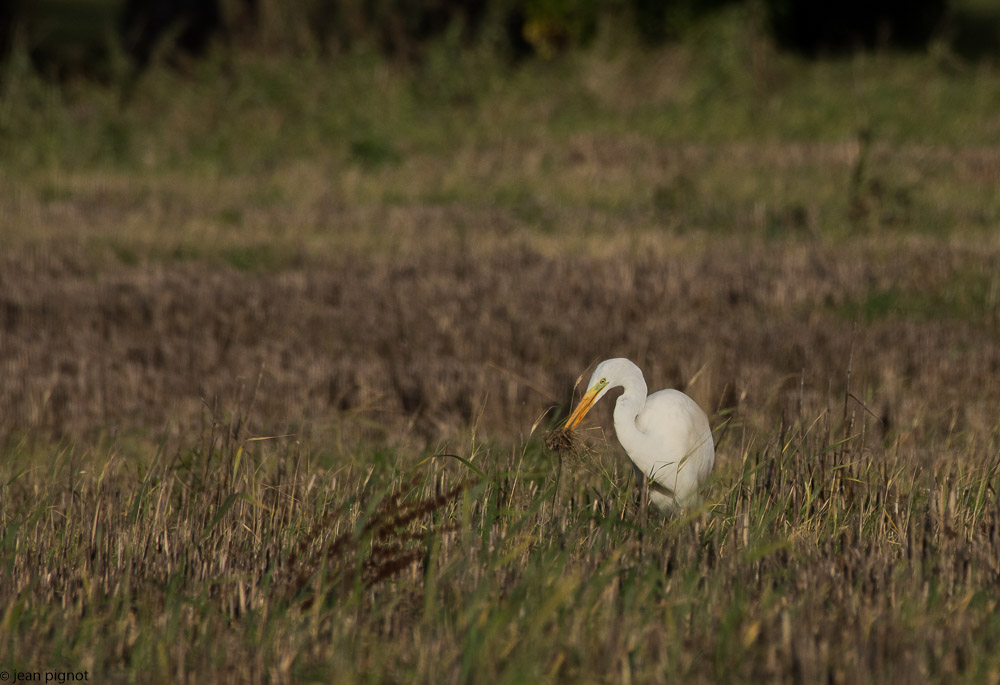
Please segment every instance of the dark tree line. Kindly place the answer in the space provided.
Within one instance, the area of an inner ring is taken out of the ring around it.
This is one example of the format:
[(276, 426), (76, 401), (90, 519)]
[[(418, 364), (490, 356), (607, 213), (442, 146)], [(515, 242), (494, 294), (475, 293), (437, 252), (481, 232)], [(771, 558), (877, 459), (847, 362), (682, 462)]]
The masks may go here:
[[(99, 54), (111, 28), (120, 48), (140, 70), (157, 57), (168, 59), (199, 57), (213, 42), (239, 40), (251, 46), (267, 31), (264, 22), (277, 11), (289, 16), (320, 48), (332, 51), (348, 49), (361, 40), (376, 46), (389, 57), (418, 60), (429, 42), (456, 27), (466, 41), (475, 40), (489, 27), (495, 43), (513, 59), (554, 53), (570, 46), (586, 46), (602, 21), (625, 19), (644, 43), (655, 44), (677, 39), (702, 17), (727, 5), (756, 1), (765, 11), (767, 24), (778, 46), (812, 56), (849, 51), (861, 48), (924, 49), (932, 38), (976, 25), (980, 42), (991, 33), (982, 29), (983, 20), (967, 21), (950, 7), (951, 0), (845, 0), (836, 4), (795, 0), (307, 0), (289, 4), (278, 0), (0, 0), (0, 55), (8, 55), (19, 39), (37, 63), (54, 63), (57, 71), (76, 59), (86, 70), (88, 58)], [(89, 38), (85, 32), (34, 31), (39, 25), (87, 25), (87, 12), (93, 26), (105, 25), (105, 30), (93, 29)], [(993, 43), (1000, 34), (1000, 15), (984, 19), (993, 22)], [(65, 45), (79, 40), (81, 46)]]

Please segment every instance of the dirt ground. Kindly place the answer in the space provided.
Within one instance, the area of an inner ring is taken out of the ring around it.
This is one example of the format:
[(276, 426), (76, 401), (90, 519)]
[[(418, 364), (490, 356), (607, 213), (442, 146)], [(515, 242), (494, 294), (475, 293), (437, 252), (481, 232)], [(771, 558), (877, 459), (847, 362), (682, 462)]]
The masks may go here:
[[(864, 409), (888, 441), (927, 431), (950, 436), (988, 436), (995, 431), (1000, 401), (996, 254), (958, 245), (942, 252), (940, 244), (914, 240), (895, 246), (863, 241), (846, 248), (807, 242), (736, 250), (720, 242), (693, 255), (621, 254), (605, 258), (573, 254), (553, 256), (523, 244), (474, 258), (448, 250), (411, 256), (356, 256), (284, 270), (248, 272), (201, 261), (151, 261), (127, 266), (81, 254), (68, 256), (26, 247), (2, 255), (0, 265), (0, 437), (42, 430), (55, 436), (84, 437), (102, 432), (184, 430), (195, 427), (208, 415), (246, 409), (257, 433), (315, 430), (334, 426), (351, 440), (374, 436), (420, 444), (454, 438), (474, 424), (482, 436), (504, 440), (524, 438), (544, 411), (570, 403), (578, 375), (588, 379), (592, 363), (611, 356), (629, 356), (643, 368), (651, 390), (677, 386), (692, 395), (718, 423), (725, 408), (751, 429), (843, 410), (849, 369), (852, 412)], [(608, 426), (609, 402), (597, 419)]]

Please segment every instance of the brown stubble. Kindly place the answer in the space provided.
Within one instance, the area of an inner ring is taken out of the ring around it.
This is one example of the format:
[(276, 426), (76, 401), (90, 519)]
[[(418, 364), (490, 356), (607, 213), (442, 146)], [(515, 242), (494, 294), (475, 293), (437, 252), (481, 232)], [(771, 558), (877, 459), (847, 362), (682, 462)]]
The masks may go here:
[(204, 402), (233, 397), (241, 387), (261, 383), (254, 412), (276, 433), (311, 425), (338, 425), (347, 442), (364, 435), (434, 442), (476, 422), (482, 432), (499, 437), (526, 436), (533, 420), (559, 397), (569, 401), (573, 380), (599, 357), (630, 356), (643, 368), (651, 388), (683, 388), (710, 411), (733, 409), (754, 427), (770, 426), (782, 414), (836, 412), (846, 390), (848, 361), (853, 348), (852, 409), (873, 413), (884, 438), (906, 440), (927, 430), (952, 435), (988, 434), (1000, 393), (994, 373), (1000, 366), (991, 267), (996, 255), (914, 241), (899, 247), (867, 243), (845, 248), (803, 244), (774, 251), (766, 245), (732, 253), (723, 242), (693, 254), (544, 255), (526, 246), (475, 258), (447, 251), (392, 259), (371, 255), (275, 272), (246, 272), (194, 262), (157, 262), (107, 269), (81, 255), (57, 256), (27, 250), (6, 255), (3, 266), (3, 341), (0, 358), (7, 379), (0, 390), (4, 434), (45, 431), (53, 435), (84, 436), (102, 428), (127, 430), (170, 423), (197, 426)]

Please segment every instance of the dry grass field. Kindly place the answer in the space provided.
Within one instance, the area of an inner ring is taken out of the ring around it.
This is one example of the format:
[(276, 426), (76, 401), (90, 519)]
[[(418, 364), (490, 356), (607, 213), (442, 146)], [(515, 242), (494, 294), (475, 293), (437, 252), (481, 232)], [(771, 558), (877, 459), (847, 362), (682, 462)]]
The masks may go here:
[[(360, 58), (337, 71), (314, 61), (274, 64), (250, 56), (181, 73), (153, 71), (124, 104), (110, 87), (79, 83), (54, 86), (12, 67), (0, 112), (0, 669), (8, 673), (84, 672), (95, 682), (1000, 682), (1000, 222), (999, 70), (933, 57), (866, 56), (808, 65), (741, 38), (713, 51), (698, 42), (645, 54), (585, 54), (505, 72), (487, 64), (449, 70), (432, 58), (419, 74)], [(638, 508), (630, 467), (612, 432), (610, 399), (585, 424), (587, 451), (561, 459), (543, 448), (542, 434), (564, 414), (594, 362), (614, 355), (636, 360), (652, 388), (677, 387), (694, 397), (712, 418), (719, 457), (701, 509), (669, 520)]]

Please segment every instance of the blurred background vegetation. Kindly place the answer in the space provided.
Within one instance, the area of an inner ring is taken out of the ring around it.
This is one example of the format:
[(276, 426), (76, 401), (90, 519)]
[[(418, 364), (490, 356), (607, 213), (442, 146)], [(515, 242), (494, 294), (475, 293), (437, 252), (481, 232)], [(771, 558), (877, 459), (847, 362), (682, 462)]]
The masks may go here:
[(838, 54), (862, 48), (924, 50), (934, 41), (965, 57), (995, 56), (1000, 40), (1000, 6), (987, 0), (852, 1), (831, 5), (783, 0), (376, 0), (307, 0), (292, 4), (269, 0), (4, 0), (0, 5), (0, 45), (7, 56), (14, 50), (26, 51), (40, 72), (54, 76), (83, 75), (107, 78), (119, 68), (123, 56), (140, 69), (157, 60), (179, 60), (202, 55), (213, 44), (222, 43), (260, 52), (308, 53), (335, 56), (362, 44), (394, 59), (412, 62), (426, 59), (436, 40), (458, 41), (467, 46), (481, 41), (506, 59), (550, 58), (564, 50), (589, 46), (601, 31), (614, 32), (619, 38), (653, 46), (684, 39), (709, 17), (734, 6), (746, 6), (779, 46), (811, 56)]
[(223, 44), (257, 52), (335, 56), (362, 45), (400, 61), (418, 62), (427, 58), (435, 42), (443, 40), (468, 46), (485, 42), (497, 54), (513, 61), (535, 57), (550, 58), (565, 50), (590, 46), (601, 31), (651, 47), (686, 38), (707, 19), (734, 6), (744, 6), (777, 45), (810, 56), (825, 56), (863, 49), (923, 50), (935, 42), (967, 58), (995, 57), (1000, 43), (1000, 6), (988, 0), (849, 1), (834, 6), (788, 0), (489, 0), (308, 0), (292, 4), (267, 0), (5, 0), (0, 3), (0, 49), (5, 57), (16, 51), (26, 52), (40, 73), (59, 78), (82, 75), (107, 79), (121, 69), (123, 59), (140, 69), (157, 60), (177, 62), (204, 54), (213, 45)]
[[(306, 0), (294, 4), (265, 0), (0, 0), (0, 142), (5, 148), (0, 171), (14, 174), (45, 168), (202, 169), (254, 171), (305, 157), (351, 163), (367, 170), (391, 168), (420, 154), (450, 155), (504, 139), (563, 138), (579, 132), (636, 135), (652, 143), (759, 141), (865, 141), (864, 152), (882, 143), (989, 144), (1000, 134), (996, 61), (1000, 47), (1000, 5), (986, 0), (854, 1), (831, 7), (788, 0), (372, 0)], [(655, 191), (654, 204), (669, 209), (686, 190), (679, 186)], [(453, 191), (439, 188), (433, 199), (439, 201)]]

